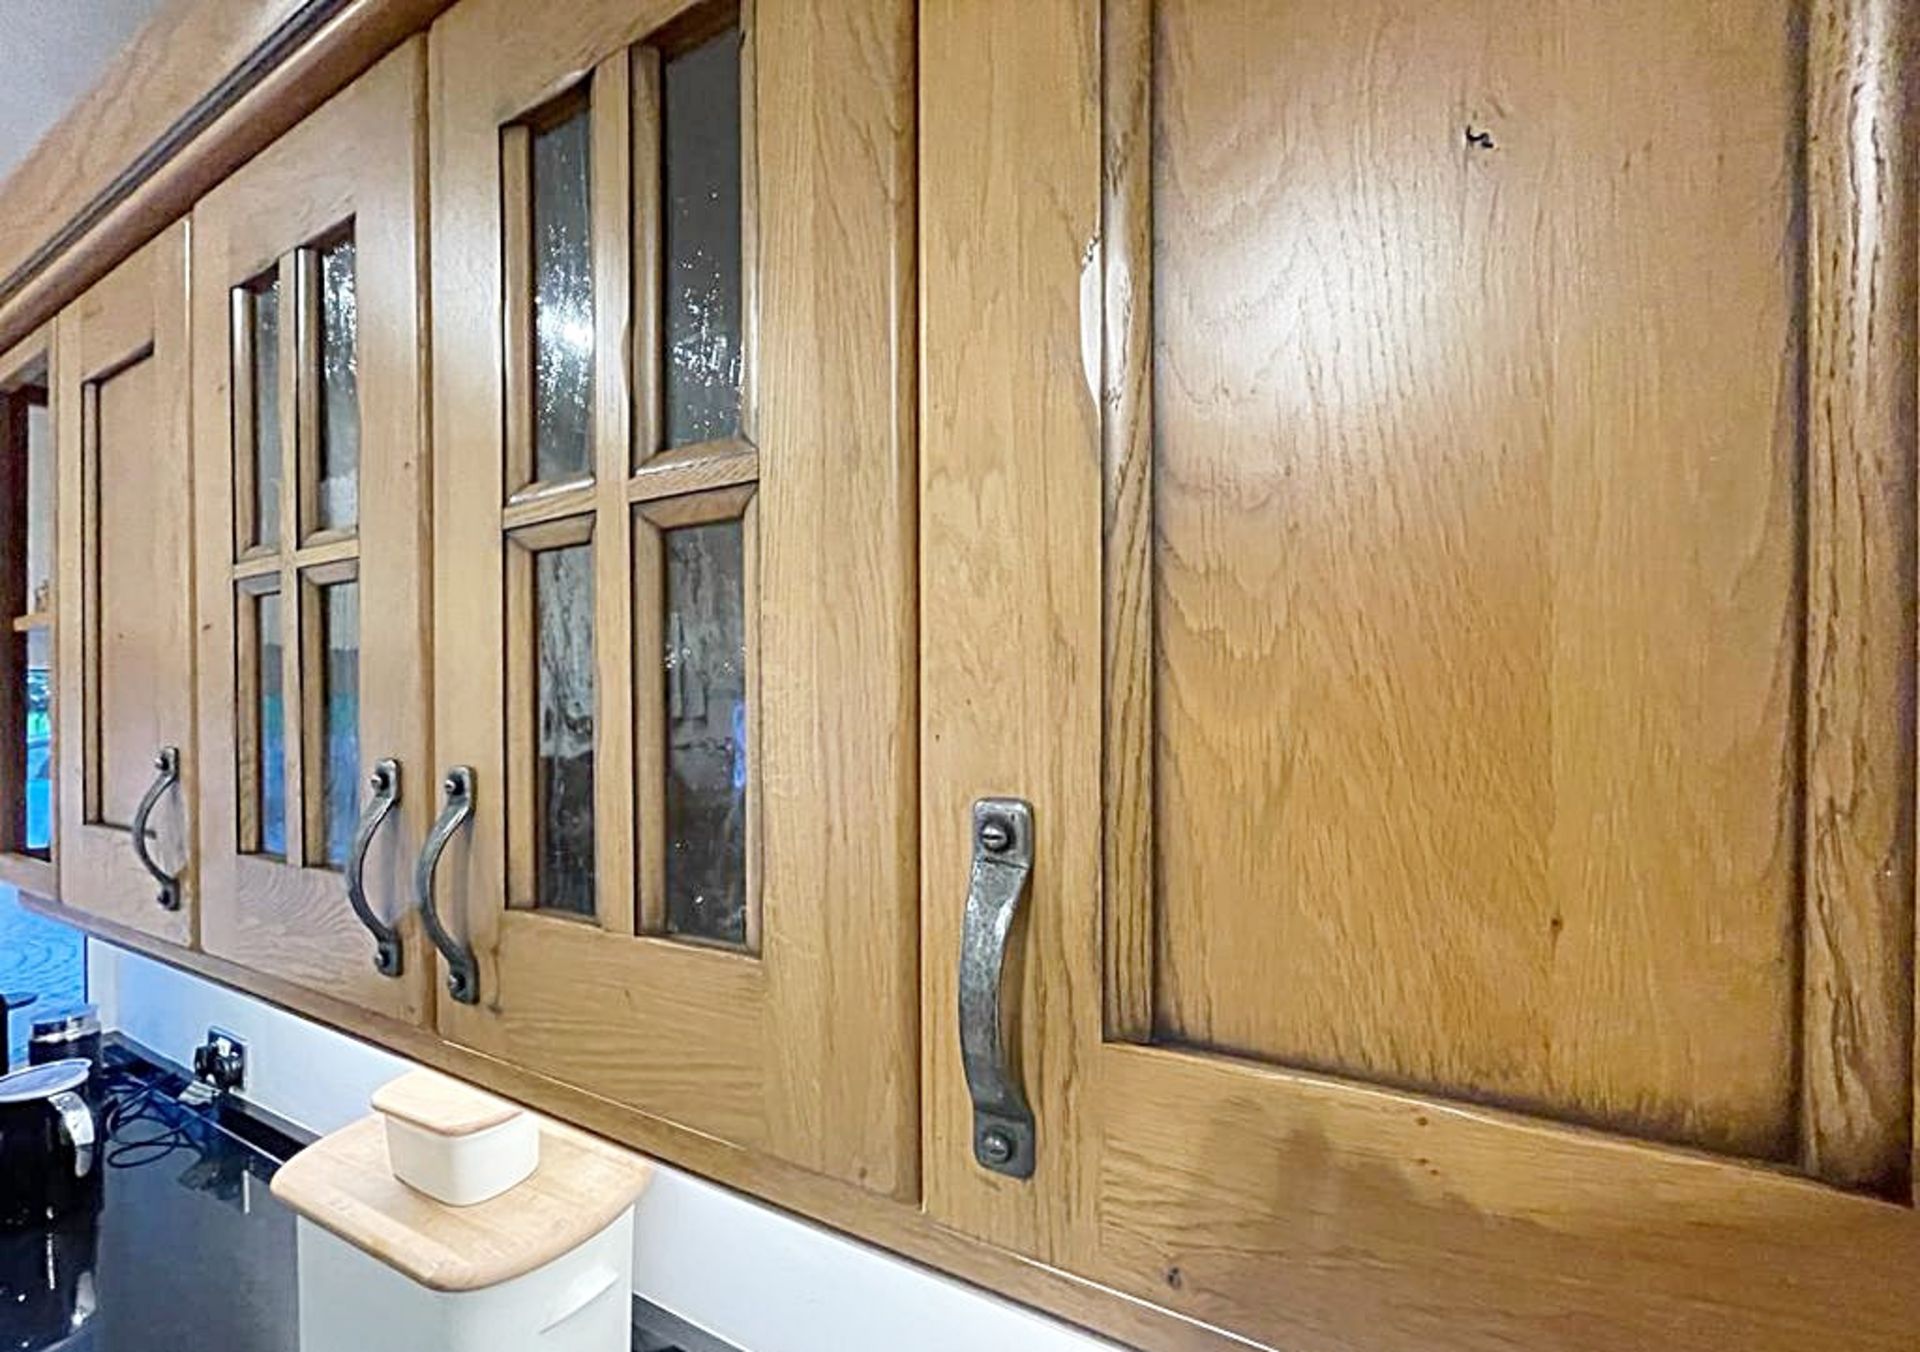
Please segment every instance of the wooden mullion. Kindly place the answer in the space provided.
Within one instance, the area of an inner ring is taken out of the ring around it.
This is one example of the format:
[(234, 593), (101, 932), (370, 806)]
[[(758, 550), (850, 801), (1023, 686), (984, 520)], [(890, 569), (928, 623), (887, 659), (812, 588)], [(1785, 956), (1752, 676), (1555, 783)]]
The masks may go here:
[(624, 49), (604, 58), (594, 69), (590, 85), (591, 225), (595, 342), (593, 373), (596, 540), (593, 548), (595, 701), (594, 756), (596, 915), (610, 934), (635, 933), (635, 815), (631, 650), (631, 518), (624, 490), (632, 455), (633, 396), (625, 363), (617, 357), (628, 332), (637, 241), (633, 215), (635, 64)]
[(653, 456), (635, 472), (627, 487), (629, 500), (639, 502), (711, 490), (756, 481), (759, 474), (759, 455), (749, 442), (731, 438), (676, 449)]
[(650, 501), (640, 505), (638, 513), (656, 527), (663, 530), (727, 521), (743, 516), (758, 490), (754, 484), (745, 484), (709, 492), (678, 496), (668, 499)]

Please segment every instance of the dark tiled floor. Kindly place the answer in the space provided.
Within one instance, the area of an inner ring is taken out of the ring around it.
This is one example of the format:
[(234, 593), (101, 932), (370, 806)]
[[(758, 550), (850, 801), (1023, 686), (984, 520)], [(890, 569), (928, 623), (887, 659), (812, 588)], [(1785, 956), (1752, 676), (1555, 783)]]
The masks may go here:
[[(12, 887), (0, 887), (0, 990), (8, 993), (29, 992), (40, 996), (41, 1007), (83, 999), (85, 986), (84, 945), (80, 935), (67, 927), (23, 910)], [(10, 1060), (22, 1060), (33, 1009), (14, 1016), (9, 1034)]]

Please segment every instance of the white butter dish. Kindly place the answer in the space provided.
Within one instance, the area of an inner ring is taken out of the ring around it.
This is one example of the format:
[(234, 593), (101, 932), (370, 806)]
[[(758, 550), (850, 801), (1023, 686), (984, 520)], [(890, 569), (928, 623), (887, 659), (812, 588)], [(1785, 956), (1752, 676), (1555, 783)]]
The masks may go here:
[(540, 1165), (540, 1136), (537, 1117), (515, 1105), (443, 1075), (422, 1068), (389, 1083), (373, 1094), (372, 1106), (384, 1119), (391, 1171), (401, 1182), (450, 1206), (471, 1206), (501, 1195), (527, 1179)]

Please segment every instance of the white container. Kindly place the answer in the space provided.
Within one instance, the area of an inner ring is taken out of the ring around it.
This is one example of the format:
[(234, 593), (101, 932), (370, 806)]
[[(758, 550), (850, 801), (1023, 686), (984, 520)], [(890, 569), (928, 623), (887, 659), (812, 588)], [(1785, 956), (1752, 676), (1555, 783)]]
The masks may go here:
[[(576, 1130), (548, 1122), (446, 1080), (405, 1078), (375, 1095), (387, 1107), (317, 1142), (282, 1166), (272, 1184), (273, 1195), (297, 1214), (301, 1352), (627, 1352), (630, 1346), (634, 1203), (652, 1174), (648, 1161)], [(476, 1183), (517, 1171), (527, 1154), (519, 1126), (533, 1130), (536, 1167), (519, 1182), (483, 1200), (449, 1203), (434, 1194), (463, 1198), (486, 1188)]]
[(417, 1070), (390, 1083), (373, 1094), (372, 1107), (385, 1118), (387, 1143), (392, 1173), (403, 1182), (450, 1206), (471, 1206), (503, 1194), (532, 1175), (540, 1162), (538, 1119), (514, 1105), (430, 1070)]
[(421, 1286), (378, 1259), (302, 1217), (298, 1223), (300, 1352), (627, 1352), (632, 1342), (633, 1219), (630, 1206), (610, 1225), (571, 1252), (541, 1268), (492, 1287), (466, 1292), (440, 1292)]

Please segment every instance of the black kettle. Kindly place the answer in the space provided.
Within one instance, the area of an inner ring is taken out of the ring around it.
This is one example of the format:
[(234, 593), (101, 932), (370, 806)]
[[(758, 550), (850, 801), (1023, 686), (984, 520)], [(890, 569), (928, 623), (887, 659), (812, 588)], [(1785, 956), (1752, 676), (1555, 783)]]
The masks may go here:
[(93, 1068), (86, 1059), (66, 1059), (0, 1076), (0, 1232), (43, 1224), (83, 1205), (97, 1188), (100, 1167), (95, 1117), (82, 1092)]

